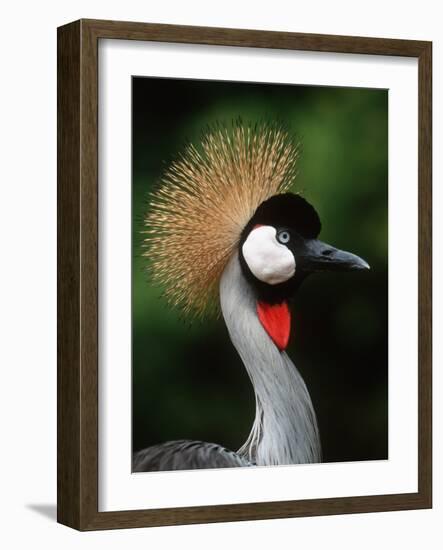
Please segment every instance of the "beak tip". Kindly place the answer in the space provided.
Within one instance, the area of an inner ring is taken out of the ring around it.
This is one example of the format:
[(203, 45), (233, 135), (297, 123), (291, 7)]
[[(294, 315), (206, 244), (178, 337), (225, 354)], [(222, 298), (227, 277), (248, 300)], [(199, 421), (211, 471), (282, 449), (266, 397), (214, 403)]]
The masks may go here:
[(361, 260), (356, 266), (357, 269), (366, 271), (371, 269), (370, 265), (365, 261), (363, 260)]

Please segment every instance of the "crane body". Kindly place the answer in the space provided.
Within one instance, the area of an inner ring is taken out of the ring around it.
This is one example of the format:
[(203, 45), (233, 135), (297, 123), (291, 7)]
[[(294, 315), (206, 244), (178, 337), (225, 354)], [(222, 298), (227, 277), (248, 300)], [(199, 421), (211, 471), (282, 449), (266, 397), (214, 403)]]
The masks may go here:
[(202, 152), (191, 146), (181, 160), (172, 165), (151, 201), (152, 210), (147, 219), (147, 255), (152, 262), (153, 278), (166, 286), (166, 296), (172, 305), (180, 305), (187, 314), (194, 308), (201, 314), (209, 301), (216, 299), (232, 341), (251, 380), (256, 402), (255, 418), (250, 432), (241, 448), (235, 452), (215, 443), (185, 440), (173, 441), (151, 446), (133, 455), (133, 472), (145, 471), (233, 467), (272, 466), (321, 462), (321, 446), (315, 411), (305, 382), (286, 352), (291, 326), (290, 302), (308, 275), (320, 271), (368, 270), (368, 264), (356, 255), (335, 248), (317, 239), (321, 229), (320, 218), (312, 205), (299, 195), (288, 192), (294, 178), (298, 150), (282, 130), (266, 127), (253, 129), (239, 125), (230, 132), (219, 128), (205, 138)]

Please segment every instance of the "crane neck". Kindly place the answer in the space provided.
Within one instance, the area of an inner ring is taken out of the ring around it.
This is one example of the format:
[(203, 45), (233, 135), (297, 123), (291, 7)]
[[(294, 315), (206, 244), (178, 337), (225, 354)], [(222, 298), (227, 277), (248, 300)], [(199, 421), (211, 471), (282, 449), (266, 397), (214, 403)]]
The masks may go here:
[(242, 359), (254, 388), (256, 404), (256, 415), (250, 434), (238, 453), (257, 465), (276, 465), (319, 462), (321, 458), (320, 443), (316, 417), (308, 390), (300, 374), (286, 353), (280, 351), (265, 331), (258, 318), (256, 297), (252, 288), (243, 275), (237, 253), (234, 254), (223, 272), (220, 283), (220, 300), (222, 312), (233, 344)]

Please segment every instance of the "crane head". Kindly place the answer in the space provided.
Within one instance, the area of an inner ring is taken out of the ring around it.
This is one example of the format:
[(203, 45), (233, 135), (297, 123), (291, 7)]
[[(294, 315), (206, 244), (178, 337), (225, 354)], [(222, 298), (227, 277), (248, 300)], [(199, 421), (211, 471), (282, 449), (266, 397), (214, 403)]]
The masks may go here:
[(243, 230), (239, 248), (239, 257), (244, 275), (257, 291), (259, 298), (270, 304), (277, 303), (289, 298), (309, 273), (321, 271), (334, 271), (367, 270), (369, 266), (366, 261), (352, 253), (340, 250), (318, 239), (322, 224), (314, 207), (298, 194), (284, 193), (272, 197), (262, 203), (258, 208)]
[(287, 303), (306, 276), (313, 272), (330, 271), (367, 270), (369, 266), (366, 261), (352, 253), (340, 250), (317, 239), (321, 229), (321, 222), (315, 209), (303, 197), (290, 193), (283, 193), (269, 198), (260, 205), (242, 232), (239, 249), (239, 259), (243, 274), (255, 290), (257, 298), (257, 313), (260, 321), (267, 333), (281, 351), (285, 349), (288, 343), (290, 331), (290, 313)]

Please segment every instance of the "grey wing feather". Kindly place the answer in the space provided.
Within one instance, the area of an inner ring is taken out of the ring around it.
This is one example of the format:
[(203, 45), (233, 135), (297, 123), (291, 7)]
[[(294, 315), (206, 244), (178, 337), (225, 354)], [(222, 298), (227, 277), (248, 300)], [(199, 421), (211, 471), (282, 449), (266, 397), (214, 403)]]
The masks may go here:
[(238, 454), (223, 447), (217, 444), (198, 441), (186, 440), (178, 440), (152, 446), (137, 452), (133, 454), (133, 472), (187, 470), (206, 468), (220, 468), (252, 466), (252, 464)]

